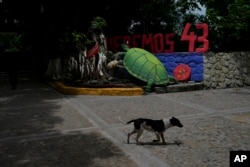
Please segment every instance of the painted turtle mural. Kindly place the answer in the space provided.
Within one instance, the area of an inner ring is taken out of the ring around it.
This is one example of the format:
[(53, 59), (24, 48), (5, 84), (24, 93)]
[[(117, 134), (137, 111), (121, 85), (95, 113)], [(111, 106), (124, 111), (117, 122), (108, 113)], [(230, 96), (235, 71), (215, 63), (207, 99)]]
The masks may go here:
[(150, 92), (152, 88), (152, 85), (166, 85), (171, 81), (177, 82), (174, 77), (168, 75), (168, 74), (164, 66), (160, 60), (155, 56), (151, 53), (143, 49), (139, 48), (130, 48), (126, 45), (122, 43), (122, 48), (126, 51), (122, 53), (124, 54), (124, 56), (123, 60), (123, 64), (127, 71), (133, 76), (147, 83), (146, 88), (146, 92)]

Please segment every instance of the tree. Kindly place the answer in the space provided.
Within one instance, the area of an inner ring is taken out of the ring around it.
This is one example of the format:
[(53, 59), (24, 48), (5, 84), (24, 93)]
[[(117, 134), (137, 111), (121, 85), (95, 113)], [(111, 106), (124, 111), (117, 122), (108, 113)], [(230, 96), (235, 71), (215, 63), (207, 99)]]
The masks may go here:
[(85, 84), (88, 82), (92, 81), (100, 83), (107, 82), (108, 75), (106, 71), (106, 66), (107, 52), (106, 41), (105, 36), (103, 30), (107, 25), (106, 21), (101, 17), (94, 17), (92, 21), (88, 32), (85, 33), (73, 30), (72, 32), (67, 32), (63, 34), (60, 41), (62, 51), (68, 54), (63, 58), (50, 59), (47, 70), (46, 75), (48, 79), (59, 80), (63, 79), (64, 81), (75, 82), (79, 84)]
[(249, 0), (223, 0), (219, 1), (211, 0), (198, 0), (202, 5), (206, 6), (206, 19), (210, 27), (210, 36), (209, 34), (212, 50), (223, 51), (238, 51), (249, 50), (250, 36), (250, 28), (249, 24), (250, 20), (250, 4)]

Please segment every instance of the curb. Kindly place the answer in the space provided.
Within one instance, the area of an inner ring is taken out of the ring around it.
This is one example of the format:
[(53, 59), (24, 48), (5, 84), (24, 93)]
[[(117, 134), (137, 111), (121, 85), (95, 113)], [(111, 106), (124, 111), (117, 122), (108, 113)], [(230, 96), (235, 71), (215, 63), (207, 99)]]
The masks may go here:
[(203, 90), (204, 88), (204, 84), (203, 82), (197, 83), (190, 82), (188, 83), (180, 83), (172, 85), (168, 85), (167, 87), (155, 87), (155, 93), (159, 94), (162, 93), (168, 93), (181, 92), (192, 91), (199, 90)]
[(138, 87), (132, 88), (83, 88), (67, 86), (61, 82), (48, 82), (49, 85), (59, 92), (64, 94), (71, 95), (100, 95), (119, 96), (133, 96), (142, 95), (144, 94), (144, 90), (143, 89)]
[(190, 82), (188, 83), (182, 83), (174, 85), (169, 85), (171, 86), (166, 87), (166, 93), (181, 92), (192, 91), (199, 90), (203, 90), (204, 88), (204, 83), (202, 82), (196, 83)]

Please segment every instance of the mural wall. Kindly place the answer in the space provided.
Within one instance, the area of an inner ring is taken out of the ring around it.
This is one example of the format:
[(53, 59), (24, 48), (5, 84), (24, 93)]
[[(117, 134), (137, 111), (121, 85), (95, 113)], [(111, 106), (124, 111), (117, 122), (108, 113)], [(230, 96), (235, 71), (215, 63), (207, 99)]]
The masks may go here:
[[(184, 79), (178, 81), (189, 82), (187, 81), (199, 82), (203, 82), (206, 88), (216, 88), (239, 87), (246, 85), (250, 85), (250, 52), (221, 53), (207, 52), (209, 47), (208, 34), (208, 24), (203, 23), (192, 25), (188, 22), (185, 26), (180, 41), (187, 41), (189, 45), (187, 49), (188, 52), (174, 52), (174, 43), (172, 39), (174, 35), (173, 33), (167, 34), (148, 34), (128, 36), (118, 36), (108, 39), (111, 48), (118, 51), (119, 43), (128, 43), (130, 47), (149, 48), (148, 50), (154, 54), (163, 64), (167, 71), (169, 75), (176, 77), (176, 69), (181, 65), (187, 68), (181, 70), (184, 73), (188, 71), (189, 75)], [(191, 32), (191, 26), (195, 26), (196, 32)], [(196, 34), (201, 30), (201, 34)]]
[(175, 68), (180, 64), (185, 64), (189, 66), (191, 70), (191, 75), (188, 81), (203, 82), (206, 89), (207, 88), (230, 88), (246, 86), (250, 86), (250, 52), (243, 52), (221, 53), (208, 52), (206, 53), (159, 53), (155, 54), (164, 65), (169, 74), (172, 75)]
[(153, 53), (163, 64), (167, 71), (169, 75), (174, 76), (174, 71), (177, 66), (181, 64), (187, 65), (190, 69), (190, 77), (183, 82), (193, 81), (194, 82), (203, 82), (206, 89), (213, 88), (227, 88), (240, 87), (250, 85), (250, 52), (241, 52), (223, 53), (205, 52), (207, 53), (189, 52), (175, 52), (171, 53)]
[(192, 53), (184, 52), (180, 53), (176, 52), (174, 53), (159, 53), (155, 54), (158, 58), (164, 65), (166, 69), (170, 75), (174, 76), (174, 70), (178, 65), (183, 64), (188, 65), (191, 71), (190, 78), (189, 77), (187, 81), (194, 81), (199, 82), (203, 81), (203, 54), (201, 53)]
[(203, 53), (207, 52), (209, 47), (208, 34), (208, 25), (205, 23), (201, 23), (193, 25), (187, 22), (179, 40), (184, 42), (188, 44), (187, 51), (189, 52), (175, 52), (175, 44), (173, 39), (175, 34), (174, 33), (160, 34), (162, 33), (152, 34), (136, 34), (121, 36), (107, 37), (107, 45), (109, 49), (115, 52), (119, 51), (120, 45), (123, 44), (127, 44), (131, 48), (141, 48), (146, 50), (154, 54), (163, 64), (167, 71), (170, 76), (174, 76), (178, 81), (185, 81), (183, 82), (192, 81), (199, 82), (203, 81)]

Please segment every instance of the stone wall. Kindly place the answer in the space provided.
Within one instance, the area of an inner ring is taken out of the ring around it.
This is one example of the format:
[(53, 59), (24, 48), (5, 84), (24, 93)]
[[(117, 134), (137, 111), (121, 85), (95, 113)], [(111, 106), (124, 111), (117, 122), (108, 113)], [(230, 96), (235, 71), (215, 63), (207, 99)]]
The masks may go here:
[(220, 53), (208, 52), (203, 55), (204, 63), (204, 76), (203, 74), (204, 81), (203, 81), (206, 88), (222, 88), (235, 87), (239, 87), (247, 85), (250, 85), (250, 52), (240, 52), (224, 53)]
[(229, 88), (246, 86), (250, 86), (250, 52), (240, 52), (222, 53), (208, 52), (204, 54), (200, 53), (186, 53), (188, 52), (182, 53), (176, 52), (174, 53), (159, 53), (155, 54), (158, 58), (164, 65), (169, 75), (173, 75), (173, 72), (176, 66), (180, 64), (184, 64), (188, 65), (191, 69), (191, 75), (189, 81), (199, 82), (203, 82), (206, 89), (213, 88)]

